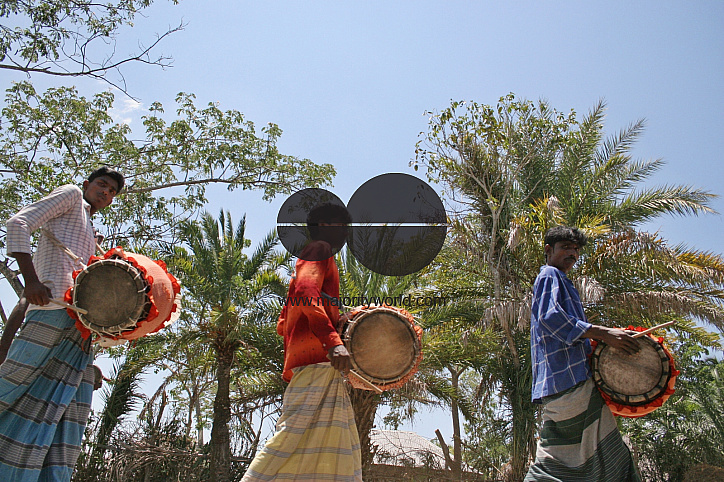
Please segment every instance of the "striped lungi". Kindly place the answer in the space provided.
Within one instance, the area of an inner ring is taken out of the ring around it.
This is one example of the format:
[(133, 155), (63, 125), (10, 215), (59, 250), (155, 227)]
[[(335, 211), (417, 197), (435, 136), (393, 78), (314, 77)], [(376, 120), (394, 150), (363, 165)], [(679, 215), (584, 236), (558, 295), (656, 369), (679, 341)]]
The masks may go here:
[(524, 481), (596, 482), (641, 482), (629, 450), (621, 436), (614, 418), (591, 379), (570, 390), (546, 400), (543, 409), (543, 423), (534, 464), (530, 468)]
[(6, 360), (0, 367), (0, 480), (24, 482), (43, 480), (70, 481), (80, 450), (82, 438), (91, 406), (94, 372), (91, 368), (90, 340), (83, 340), (73, 321), (64, 310), (32, 310), (27, 314), (25, 323), (10, 348)]
[(321, 481), (326, 480), (358, 482), (362, 481), (360, 444), (352, 407), (340, 373), (327, 363), (320, 363), (294, 369), (294, 375), (285, 392), (282, 413), (277, 423), (275, 434), (253, 460), (241, 482), (249, 482), (279, 480), (292, 481)]

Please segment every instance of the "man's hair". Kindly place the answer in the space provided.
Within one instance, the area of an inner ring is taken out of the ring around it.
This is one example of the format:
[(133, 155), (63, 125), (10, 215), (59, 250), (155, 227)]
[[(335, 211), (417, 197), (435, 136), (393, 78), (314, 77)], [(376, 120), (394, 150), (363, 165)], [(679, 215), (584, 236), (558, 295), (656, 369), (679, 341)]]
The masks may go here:
[(124, 176), (120, 172), (111, 169), (106, 166), (102, 166), (94, 171), (89, 175), (87, 180), (91, 182), (95, 179), (102, 176), (107, 176), (114, 180), (118, 184), (118, 188), (116, 194), (120, 193), (124, 187), (125, 181)]
[(557, 242), (566, 241), (574, 242), (580, 247), (584, 247), (587, 243), (587, 238), (585, 234), (577, 228), (560, 225), (549, 229), (545, 234), (544, 244), (554, 247)]
[(347, 209), (344, 205), (329, 203), (324, 203), (312, 209), (307, 216), (307, 226), (312, 239), (316, 239), (319, 234), (319, 222), (329, 223), (335, 222), (349, 224), (352, 222), (351, 216)]

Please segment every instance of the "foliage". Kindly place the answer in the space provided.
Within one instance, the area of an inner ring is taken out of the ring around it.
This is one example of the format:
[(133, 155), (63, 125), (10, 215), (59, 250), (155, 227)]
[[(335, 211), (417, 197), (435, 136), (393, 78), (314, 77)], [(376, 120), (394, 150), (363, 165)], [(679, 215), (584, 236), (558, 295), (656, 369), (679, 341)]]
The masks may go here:
[(115, 349), (115, 356), (122, 359), (122, 363), (116, 365), (114, 373), (110, 374), (111, 385), (105, 387), (101, 393), (104, 403), (104, 409), (97, 419), (93, 430), (92, 443), (87, 433), (85, 444), (84, 456), (79, 459), (77, 466), (79, 477), (89, 477), (102, 471), (108, 447), (113, 434), (126, 418), (137, 407), (143, 396), (139, 391), (140, 377), (143, 371), (160, 358), (165, 341), (162, 335), (141, 338), (134, 344)]
[(477, 301), (481, 315), (476, 322), (495, 331), (499, 341), (485, 357), (489, 360), (479, 386), (489, 392), (498, 391), (511, 418), (510, 432), (511, 470), (505, 475), (512, 481), (522, 477), (535, 448), (535, 407), (530, 401), (531, 375), (529, 353), (530, 288), (543, 259), (543, 235), (548, 228), (561, 223), (580, 227), (589, 235), (590, 243), (571, 276), (594, 323), (619, 326), (623, 320), (646, 326), (670, 319), (681, 320), (680, 329), (706, 343), (713, 342), (710, 335), (685, 320), (694, 316), (721, 329), (724, 312), (724, 264), (720, 255), (699, 252), (683, 246), (672, 247), (655, 235), (636, 231), (637, 227), (662, 214), (685, 215), (711, 213), (712, 193), (686, 186), (637, 187), (663, 165), (662, 160), (636, 161), (629, 154), (634, 141), (642, 133), (643, 121), (637, 121), (617, 135), (606, 138), (603, 131), (605, 106), (601, 101), (579, 121), (572, 110), (568, 115), (552, 109), (547, 103), (516, 100), (512, 94), (501, 98), (496, 107), (456, 101), (440, 113), (430, 113), (429, 129), (418, 143), (414, 169), (427, 168), (428, 179), (442, 183), (451, 219), (450, 255), (441, 258), (436, 286), (443, 291), (449, 286), (465, 299)]
[[(289, 268), (290, 254), (278, 254), (274, 249), (279, 241), (275, 233), (270, 233), (248, 257), (243, 251), (250, 245), (245, 236), (245, 217), (235, 228), (230, 217), (222, 210), (217, 221), (208, 213), (202, 214), (200, 222), (185, 222), (180, 226), (181, 236), (188, 248), (176, 247), (173, 262), (186, 293), (198, 309), (193, 331), (186, 332), (185, 341), (197, 340), (210, 346), (214, 352), (216, 390), (213, 406), (213, 418), (210, 447), (210, 481), (229, 481), (231, 476), (231, 437), (229, 424), (232, 419), (232, 400), (230, 395), (237, 378), (246, 389), (254, 382), (267, 381), (255, 390), (240, 395), (241, 407), (236, 412), (240, 419), (241, 437), (246, 436), (247, 449), (254, 448), (259, 438), (250, 437), (252, 423), (248, 417), (257, 406), (259, 398), (248, 399), (249, 395), (272, 398), (272, 403), (280, 396), (281, 386), (278, 380), (281, 366), (281, 351), (275, 327), (280, 305), (279, 301), (286, 291), (286, 281), (279, 272)], [(235, 364), (239, 368), (232, 373)]]
[[(206, 188), (212, 184), (224, 184), (230, 189), (262, 189), (267, 200), (280, 193), (288, 193), (305, 186), (317, 187), (325, 183), (335, 173), (331, 165), (317, 165), (309, 160), (281, 154), (276, 147), (281, 131), (278, 126), (269, 123), (258, 135), (254, 124), (236, 110), (222, 111), (213, 103), (202, 109), (195, 106), (193, 95), (181, 94), (177, 97), (177, 118), (168, 123), (161, 105), (155, 102), (143, 120), (144, 134), (135, 141), (129, 125), (114, 123), (108, 112), (115, 99), (110, 92), (99, 93), (90, 99), (80, 96), (74, 88), (50, 88), (43, 94), (37, 93), (30, 83), (22, 82), (8, 88), (0, 129), (0, 225), (21, 207), (46, 195), (54, 188), (67, 183), (79, 183), (100, 165), (110, 165), (126, 175), (127, 186), (111, 207), (103, 211), (103, 233), (110, 244), (143, 248), (164, 240), (174, 244), (176, 237), (175, 226), (194, 215), (205, 202)], [(2, 273), (8, 280), (14, 277), (7, 258), (0, 262)]]
[[(117, 0), (113, 2), (103, 3), (84, 0), (1, 0), (0, 5), (0, 18), (4, 19), (0, 29), (0, 69), (14, 70), (30, 74), (43, 74), (61, 77), (71, 77), (86, 76), (104, 81), (126, 92), (126, 83), (120, 69), (125, 64), (137, 62), (165, 67), (170, 65), (170, 58), (162, 55), (152, 57), (152, 51), (164, 38), (182, 29), (183, 25), (168, 30), (154, 39), (148, 46), (141, 46), (138, 52), (122, 58), (116, 57), (117, 33), (125, 26), (132, 26), (135, 16), (151, 5), (152, 0)], [(116, 77), (110, 79), (109, 72), (115, 72)]]

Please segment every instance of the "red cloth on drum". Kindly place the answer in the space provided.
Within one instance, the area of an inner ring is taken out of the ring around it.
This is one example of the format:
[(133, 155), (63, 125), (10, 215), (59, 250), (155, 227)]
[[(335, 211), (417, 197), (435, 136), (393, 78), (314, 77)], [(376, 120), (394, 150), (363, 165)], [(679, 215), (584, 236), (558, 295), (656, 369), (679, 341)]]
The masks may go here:
[(291, 281), (286, 299), (277, 326), (277, 333), (284, 338), (285, 362), (283, 377), (285, 381), (291, 381), (293, 368), (329, 361), (327, 355), (329, 349), (343, 343), (337, 331), (336, 326), (339, 319), (339, 307), (328, 298), (323, 297), (322, 292), (334, 299), (339, 298), (339, 272), (328, 244), (319, 240), (318, 250), (326, 247), (331, 256), (323, 261), (307, 261), (301, 258), (297, 261), (295, 274)]
[[(635, 406), (623, 405), (616, 402), (611, 397), (598, 387), (603, 399), (610, 409), (613, 415), (631, 418), (641, 417), (650, 413), (661, 406), (666, 402), (675, 391), (675, 385), (677, 377), (680, 373), (676, 368), (674, 358), (664, 343), (663, 337), (657, 337), (649, 333), (647, 336), (657, 341), (661, 346), (668, 357), (671, 375), (666, 385), (666, 389), (659, 397), (647, 404), (640, 406)], [(635, 327), (630, 325), (626, 328), (619, 328), (622, 329), (641, 332), (647, 329), (644, 327)], [(594, 351), (597, 346), (597, 341), (591, 339), (591, 344)]]

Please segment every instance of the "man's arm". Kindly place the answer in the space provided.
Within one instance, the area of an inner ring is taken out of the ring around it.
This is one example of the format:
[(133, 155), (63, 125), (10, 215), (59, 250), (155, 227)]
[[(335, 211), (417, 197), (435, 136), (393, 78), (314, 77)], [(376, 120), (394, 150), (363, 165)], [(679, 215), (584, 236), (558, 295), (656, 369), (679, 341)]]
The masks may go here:
[(49, 288), (39, 281), (32, 259), (31, 255), (27, 253), (11, 253), (10, 255), (15, 257), (24, 280), (25, 284), (24, 293), (25, 297), (30, 303), (41, 306), (49, 304), (52, 294)]
[(82, 199), (82, 191), (77, 186), (65, 185), (56, 189), (44, 198), (23, 208), (7, 221), (7, 251), (9, 256), (16, 258), (17, 262), (25, 283), (25, 296), (30, 303), (42, 306), (48, 304), (52, 294), (48, 288), (39, 281), (32, 259), (30, 241), (32, 233), (50, 220), (62, 215), (77, 206)]
[(553, 273), (542, 274), (536, 282), (534, 294), (534, 305), (538, 308), (533, 314), (538, 323), (540, 331), (547, 336), (554, 338), (563, 343), (570, 345), (579, 340), (592, 325), (585, 320), (585, 316), (581, 317), (574, 316), (572, 312), (567, 312), (563, 304), (559, 280), (557, 275)]
[(640, 349), (637, 341), (632, 335), (637, 333), (633, 331), (625, 330), (597, 325), (593, 325), (584, 333), (583, 337), (598, 340), (616, 348), (621, 349), (631, 355), (637, 353)]
[(335, 369), (346, 372), (351, 368), (350, 356), (337, 332), (335, 324), (329, 318), (323, 304), (321, 290), (325, 275), (329, 268), (328, 263), (335, 262), (330, 258), (324, 261), (310, 261), (300, 260), (297, 265), (296, 296), (307, 299), (309, 303), (301, 308), (307, 317), (311, 331), (317, 337), (328, 352), (327, 356)]

